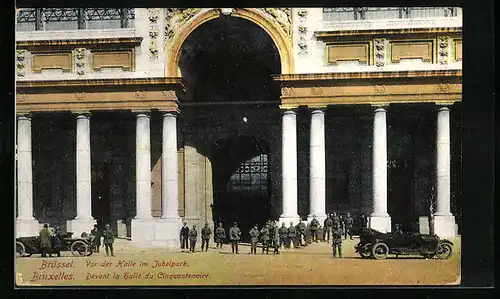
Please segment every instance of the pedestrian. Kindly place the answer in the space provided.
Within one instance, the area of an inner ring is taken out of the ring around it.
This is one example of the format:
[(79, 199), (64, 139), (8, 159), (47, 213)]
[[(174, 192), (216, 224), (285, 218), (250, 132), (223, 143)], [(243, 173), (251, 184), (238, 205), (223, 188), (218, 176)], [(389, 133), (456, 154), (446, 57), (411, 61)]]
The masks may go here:
[(333, 232), (333, 240), (332, 244), (333, 252), (333, 257), (336, 257), (337, 253), (337, 249), (338, 250), (339, 258), (342, 258), (342, 231), (340, 227), (337, 227)]
[(296, 234), (297, 232), (296, 228), (293, 224), (293, 222), (290, 222), (290, 225), (288, 229), (288, 248), (291, 248), (292, 242), (294, 248), (298, 248), (297, 242), (297, 238)]
[(196, 224), (193, 224), (192, 229), (189, 230), (189, 237), (190, 245), (189, 250), (194, 253), (195, 251), (195, 247), (197, 239), (197, 235)]
[(95, 224), (93, 229), (92, 229), (90, 234), (93, 236), (92, 243), (93, 248), (96, 253), (99, 253), (99, 249), (101, 245), (101, 233), (99, 229), (97, 224)]
[(103, 242), (105, 246), (106, 256), (109, 256), (109, 253), (111, 253), (111, 256), (114, 256), (113, 248), (114, 238), (114, 234), (112, 230), (110, 228), (110, 224), (106, 224), (105, 227), (105, 229), (102, 234), (103, 238)]
[(348, 212), (345, 219), (345, 237), (347, 240), (347, 235), (351, 236), (350, 237), (350, 240), (353, 240), (353, 227), (354, 221), (349, 212)]
[(320, 224), (317, 218), (316, 219), (316, 215), (313, 215), (313, 219), (311, 221), (311, 225), (312, 241), (318, 243), (318, 231)]
[(280, 240), (279, 247), (284, 246), (285, 248), (289, 248), (289, 246), (287, 246), (288, 233), (288, 229), (285, 225), (285, 222), (283, 222), (281, 227), (280, 227), (278, 231)]
[(238, 226), (237, 222), (234, 222), (233, 226), (230, 228), (229, 233), (232, 248), (232, 252), (234, 255), (235, 251), (237, 255), (238, 253), (238, 243), (241, 237), (241, 232)]
[(223, 227), (222, 223), (219, 223), (219, 227), (216, 230), (215, 234), (216, 238), (217, 248), (219, 248), (219, 244), (221, 249), (224, 241), (226, 237), (226, 233), (224, 228)]
[(338, 226), (340, 229), (341, 225), (340, 220), (337, 214), (337, 212), (334, 212), (332, 216), (332, 221), (333, 225), (332, 228), (333, 230), (337, 228)]
[(330, 215), (327, 215), (327, 217), (324, 221), (323, 239), (323, 241), (330, 241), (330, 234), (332, 227), (332, 220)]
[(307, 228), (304, 222), (300, 219), (298, 224), (296, 226), (296, 237), (297, 243), (301, 246), (306, 246), (305, 241)]
[(208, 223), (205, 223), (205, 227), (201, 230), (202, 241), (202, 245), (201, 248), (203, 253), (203, 249), (205, 246), (205, 252), (207, 252), (209, 243), (210, 236), (212, 233), (211, 229), (208, 225)]
[(368, 219), (367, 218), (363, 212), (361, 215), (361, 228), (362, 230), (367, 228)]
[(54, 235), (52, 237), (52, 245), (53, 251), (58, 257), (62, 256), (60, 252), (62, 248), (62, 239), (63, 237), (60, 228), (57, 226), (55, 229)]
[(188, 249), (189, 229), (186, 222), (183, 222), (183, 226), (180, 231), (181, 249)]
[(42, 229), (40, 230), (39, 235), (40, 242), (41, 254), (42, 257), (46, 257), (48, 252), (50, 258), (51, 256), (52, 258), (52, 252), (51, 237), (50, 232), (48, 228), (48, 224), (44, 224)]
[(251, 250), (250, 254), (256, 254), (256, 249), (260, 233), (258, 229), (258, 225), (256, 223), (254, 226), (249, 232), (251, 244)]
[(270, 238), (268, 224), (267, 224), (261, 229), (260, 234), (262, 245), (262, 254), (263, 254), (265, 250), (267, 255), (269, 251), (269, 242)]
[(345, 219), (343, 215), (341, 213), (339, 216), (340, 227), (342, 232), (343, 237), (344, 235), (346, 240), (347, 237), (345, 235), (346, 230), (345, 229)]
[(275, 254), (279, 255), (280, 239), (280, 237), (277, 225), (273, 222), (273, 225), (274, 229), (272, 230), (273, 232), (272, 236), (271, 234), (272, 243), (274, 247), (273, 255), (274, 254)]

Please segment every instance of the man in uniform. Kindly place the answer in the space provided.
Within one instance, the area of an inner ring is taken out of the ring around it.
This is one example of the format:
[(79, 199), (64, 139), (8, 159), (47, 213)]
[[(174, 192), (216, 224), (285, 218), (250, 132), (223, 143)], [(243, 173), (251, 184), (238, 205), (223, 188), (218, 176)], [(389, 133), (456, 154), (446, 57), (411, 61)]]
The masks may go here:
[(50, 258), (51, 257), (52, 257), (51, 235), (49, 230), (48, 228), (48, 224), (44, 224), (42, 229), (40, 230), (39, 235), (40, 241), (41, 255), (42, 257), (46, 257), (48, 252)]
[(303, 223), (301, 218), (299, 221), (299, 222), (296, 227), (296, 238), (300, 246), (305, 246), (308, 244), (304, 241), (306, 241), (306, 232), (307, 228), (304, 222)]
[(229, 232), (230, 240), (231, 240), (232, 252), (234, 254), (236, 250), (236, 254), (238, 254), (238, 243), (241, 237), (241, 232), (237, 225), (237, 222), (234, 222), (233, 226), (230, 228)]
[(111, 256), (114, 256), (113, 248), (114, 238), (114, 234), (112, 230), (110, 228), (110, 224), (106, 224), (105, 226), (105, 230), (103, 232), (103, 242), (105, 246), (106, 256), (109, 256), (109, 252), (110, 250)]
[(318, 231), (320, 224), (317, 218), (316, 219), (316, 215), (313, 215), (313, 219), (311, 221), (311, 225), (312, 241), (318, 243)]
[(342, 258), (342, 235), (342, 231), (340, 227), (338, 225), (333, 231), (333, 240), (332, 244), (333, 252), (333, 257), (336, 257), (337, 253), (337, 251), (338, 249), (339, 257)]
[(253, 228), (249, 231), (250, 239), (251, 237), (251, 250), (250, 254), (256, 254), (256, 249), (258, 241), (259, 233), (258, 226), (256, 223)]
[(190, 252), (194, 253), (195, 251), (195, 247), (197, 239), (197, 235), (196, 224), (193, 224), (193, 225), (192, 229), (189, 230), (189, 234), (190, 248), (189, 246)]
[(101, 245), (101, 233), (99, 229), (97, 224), (95, 224), (93, 229), (92, 229), (90, 234), (94, 237), (93, 238), (92, 244), (96, 253), (99, 253), (99, 249)]
[(52, 237), (52, 243), (53, 251), (58, 257), (62, 256), (60, 252), (62, 248), (62, 234), (60, 228), (57, 226), (55, 229), (54, 235)]
[(345, 239), (347, 239), (347, 235), (351, 236), (350, 237), (350, 240), (353, 240), (353, 232), (352, 234), (353, 229), (353, 225), (354, 221), (349, 212), (348, 212), (345, 219)]
[(334, 212), (332, 216), (332, 219), (333, 229), (340, 228), (341, 226), (340, 220), (336, 212)]
[(189, 229), (186, 222), (183, 222), (183, 226), (180, 231), (181, 249), (187, 249), (190, 247), (188, 247)]
[(367, 228), (368, 219), (367, 218), (364, 214), (363, 212), (361, 215), (361, 229), (363, 229)]
[(330, 241), (330, 234), (332, 226), (332, 220), (330, 215), (327, 215), (327, 217), (324, 221), (323, 239), (323, 241)]
[(289, 248), (288, 241), (287, 243), (288, 233), (288, 228), (286, 228), (285, 223), (284, 221), (278, 231), (279, 235), (280, 241), (279, 247), (284, 246), (285, 248)]
[(262, 229), (261, 228), (260, 234), (262, 245), (262, 252), (263, 254), (265, 250), (268, 255), (269, 249), (269, 239), (270, 241), (269, 228), (267, 223)]
[(293, 222), (290, 222), (290, 226), (288, 229), (288, 246), (290, 249), (292, 242), (294, 248), (298, 248), (297, 241), (296, 231), (296, 227), (293, 224)]
[(219, 248), (219, 244), (221, 249), (222, 249), (223, 241), (225, 240), (226, 236), (225, 230), (222, 225), (222, 223), (219, 223), (219, 227), (217, 228), (215, 233), (216, 237), (217, 248)]
[(205, 253), (206, 251), (207, 253), (210, 236), (213, 233), (208, 225), (208, 223), (205, 223), (205, 227), (201, 230), (202, 241), (202, 245), (201, 248), (203, 253), (203, 248), (205, 248)]
[(271, 234), (271, 237), (274, 248), (273, 254), (278, 254), (279, 256), (280, 238), (278, 228), (275, 222), (272, 222), (272, 226), (274, 227), (273, 232), (273, 234)]

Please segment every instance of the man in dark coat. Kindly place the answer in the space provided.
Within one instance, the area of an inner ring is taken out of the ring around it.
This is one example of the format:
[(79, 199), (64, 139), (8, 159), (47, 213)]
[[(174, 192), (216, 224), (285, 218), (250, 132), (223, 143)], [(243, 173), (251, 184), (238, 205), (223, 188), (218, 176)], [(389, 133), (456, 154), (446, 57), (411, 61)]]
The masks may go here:
[(234, 253), (238, 254), (238, 243), (241, 237), (241, 230), (238, 228), (237, 223), (238, 222), (234, 222), (233, 226), (231, 227), (229, 231), (229, 235), (231, 243), (232, 249), (232, 253)]
[(297, 232), (296, 228), (293, 224), (293, 222), (290, 222), (290, 225), (288, 229), (288, 240), (289, 238), (288, 245), (289, 249), (290, 248), (293, 242), (293, 247), (296, 248), (298, 248), (297, 239)]
[(52, 245), (53, 251), (58, 257), (62, 256), (60, 252), (62, 248), (62, 239), (63, 237), (61, 231), (59, 227), (56, 227), (54, 233), (52, 237)]
[(296, 237), (297, 241), (300, 246), (306, 246), (306, 234), (307, 228), (304, 222), (300, 219), (299, 222), (296, 227)]
[(101, 233), (99, 229), (97, 224), (95, 224), (93, 229), (92, 229), (90, 234), (93, 236), (92, 243), (94, 250), (97, 253), (99, 253), (99, 249), (101, 245)]
[(219, 223), (219, 227), (216, 230), (215, 234), (216, 238), (217, 248), (219, 248), (219, 244), (221, 249), (224, 241), (226, 237), (226, 233), (224, 228), (222, 224), (223, 223)]
[(201, 249), (203, 253), (203, 248), (205, 248), (205, 252), (207, 252), (209, 243), (210, 235), (213, 233), (208, 225), (208, 223), (205, 223), (205, 227), (201, 229), (202, 244)]
[(332, 244), (333, 252), (333, 257), (336, 257), (337, 253), (337, 251), (338, 249), (339, 257), (342, 258), (342, 231), (340, 227), (337, 227), (337, 228), (333, 230), (333, 240)]
[(105, 246), (106, 256), (109, 256), (109, 252), (110, 250), (111, 256), (114, 256), (113, 248), (114, 238), (114, 233), (110, 228), (110, 224), (106, 224), (105, 227), (105, 229), (102, 234), (103, 238), (103, 242)]
[(350, 213), (347, 213), (345, 220), (345, 239), (347, 239), (347, 235), (351, 236), (350, 237), (350, 240), (353, 240), (353, 226), (354, 222), (352, 217), (351, 217)]
[(311, 227), (312, 241), (318, 243), (318, 231), (320, 224), (317, 218), (316, 219), (316, 215), (313, 215), (313, 219), (311, 221)]
[(262, 252), (263, 254), (265, 250), (268, 255), (269, 251), (269, 242), (270, 238), (268, 225), (267, 224), (261, 229), (260, 234), (262, 245)]
[(333, 212), (332, 219), (333, 228), (332, 226), (333, 230), (334, 229), (338, 227), (340, 228), (340, 219), (338, 215), (337, 216), (337, 212)]
[(367, 218), (363, 212), (361, 215), (361, 229), (363, 229), (367, 228), (368, 219)]
[(280, 237), (277, 225), (273, 222), (272, 223), (273, 228), (272, 232), (273, 232), (270, 237), (271, 237), (274, 248), (273, 254), (278, 254), (279, 256), (280, 238)]
[(280, 241), (279, 247), (284, 246), (285, 248), (289, 248), (288, 241), (287, 242), (288, 236), (288, 228), (286, 227), (284, 221), (278, 231), (279, 235)]
[(330, 215), (327, 215), (327, 217), (324, 221), (323, 239), (323, 241), (330, 241), (330, 233), (333, 225), (332, 220)]
[(195, 252), (195, 247), (197, 239), (197, 235), (196, 224), (193, 224), (193, 225), (192, 229), (189, 230), (189, 234), (190, 248), (189, 246), (190, 252)]
[(181, 249), (187, 249), (189, 248), (188, 243), (189, 233), (189, 229), (186, 222), (185, 223), (184, 221), (183, 226), (180, 231)]
[(40, 241), (41, 255), (42, 257), (46, 257), (48, 252), (50, 258), (51, 256), (52, 258), (52, 252), (51, 248), (52, 248), (51, 240), (51, 236), (50, 232), (48, 228), (48, 224), (44, 224), (42, 229), (40, 230), (39, 235)]
[(256, 223), (254, 226), (249, 232), (251, 244), (251, 250), (250, 254), (256, 254), (256, 249), (260, 233), (258, 229), (258, 225)]

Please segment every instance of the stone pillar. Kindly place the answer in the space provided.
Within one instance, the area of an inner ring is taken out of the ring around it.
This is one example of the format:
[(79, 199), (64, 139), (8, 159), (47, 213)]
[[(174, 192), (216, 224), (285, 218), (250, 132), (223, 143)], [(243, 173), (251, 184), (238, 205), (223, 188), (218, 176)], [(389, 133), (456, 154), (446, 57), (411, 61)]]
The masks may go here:
[(32, 158), (31, 123), (31, 119), (30, 115), (20, 115), (17, 119), (17, 197), (18, 215), (16, 219), (16, 237), (29, 236), (38, 236), (40, 224), (33, 216), (33, 191)]
[(310, 213), (308, 216), (308, 221), (312, 221), (314, 214), (322, 226), (326, 217), (325, 208), (325, 170), (326, 166), (325, 155), (325, 111), (320, 109), (314, 109), (311, 114), (310, 143)]
[(450, 128), (450, 110), (446, 107), (442, 107), (438, 110), (436, 147), (437, 187), (436, 185), (437, 195), (436, 211), (434, 214), (434, 233), (441, 237), (452, 237), (456, 235), (455, 226), (455, 219), (450, 210)]
[(77, 216), (73, 219), (67, 221), (67, 232), (73, 232), (75, 237), (79, 236), (84, 232), (90, 233), (93, 227), (97, 223), (91, 214), (91, 206), (92, 202), (91, 193), (91, 169), (90, 134), (90, 113), (76, 113), (76, 198)]
[(387, 143), (386, 120), (386, 110), (381, 107), (376, 107), (374, 114), (373, 137), (373, 207), (373, 211), (369, 218), (369, 227), (382, 232), (391, 232), (391, 219), (387, 211)]
[(297, 197), (298, 193), (297, 178), (297, 140), (296, 117), (296, 112), (292, 110), (286, 110), (283, 112), (282, 123), (282, 183), (283, 193), (282, 214), (279, 221), (281, 223), (285, 221), (287, 228), (291, 220), (297, 225), (299, 218), (297, 211)]
[(177, 132), (177, 114), (173, 112), (166, 112), (163, 116), (162, 162), (162, 215), (160, 219), (156, 219), (155, 226), (155, 244), (175, 248), (180, 247), (179, 231), (182, 225), (182, 221), (178, 213), (178, 195), (179, 191), (178, 172)]
[(132, 219), (131, 226), (132, 243), (138, 246), (142, 246), (147, 247), (151, 246), (154, 238), (154, 228), (151, 207), (152, 207), (151, 200), (151, 160), (150, 123), (150, 116), (149, 112), (139, 112), (135, 114), (137, 119), (136, 128), (136, 216)]

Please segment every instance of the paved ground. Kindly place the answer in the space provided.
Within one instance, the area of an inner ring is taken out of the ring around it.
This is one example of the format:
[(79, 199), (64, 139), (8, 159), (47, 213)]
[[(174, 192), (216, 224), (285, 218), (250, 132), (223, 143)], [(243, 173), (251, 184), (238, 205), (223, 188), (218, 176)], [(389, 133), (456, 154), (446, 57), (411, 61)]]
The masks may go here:
[(16, 258), (16, 269), (18, 285), (209, 285), (382, 285), (437, 285), (459, 283), (460, 271), (460, 238), (452, 239), (455, 244), (453, 257), (448, 260), (427, 260), (417, 256), (395, 258), (391, 257), (385, 260), (368, 260), (359, 258), (354, 252), (354, 246), (358, 241), (356, 239), (344, 241), (343, 246), (344, 255), (342, 259), (332, 257), (330, 243), (317, 243), (298, 249), (281, 250), (280, 255), (262, 254), (259, 247), (257, 255), (251, 255), (249, 246), (240, 246), (240, 254), (232, 255), (230, 245), (226, 245), (222, 251), (211, 244), (208, 252), (200, 252), (199, 243), (195, 253), (181, 252), (170, 252), (157, 248), (140, 249), (133, 247), (128, 240), (116, 240), (115, 249), (116, 257), (106, 257), (102, 251), (89, 257), (74, 257), (68, 252), (64, 252), (61, 258), (42, 258), (38, 255), (27, 258)]

